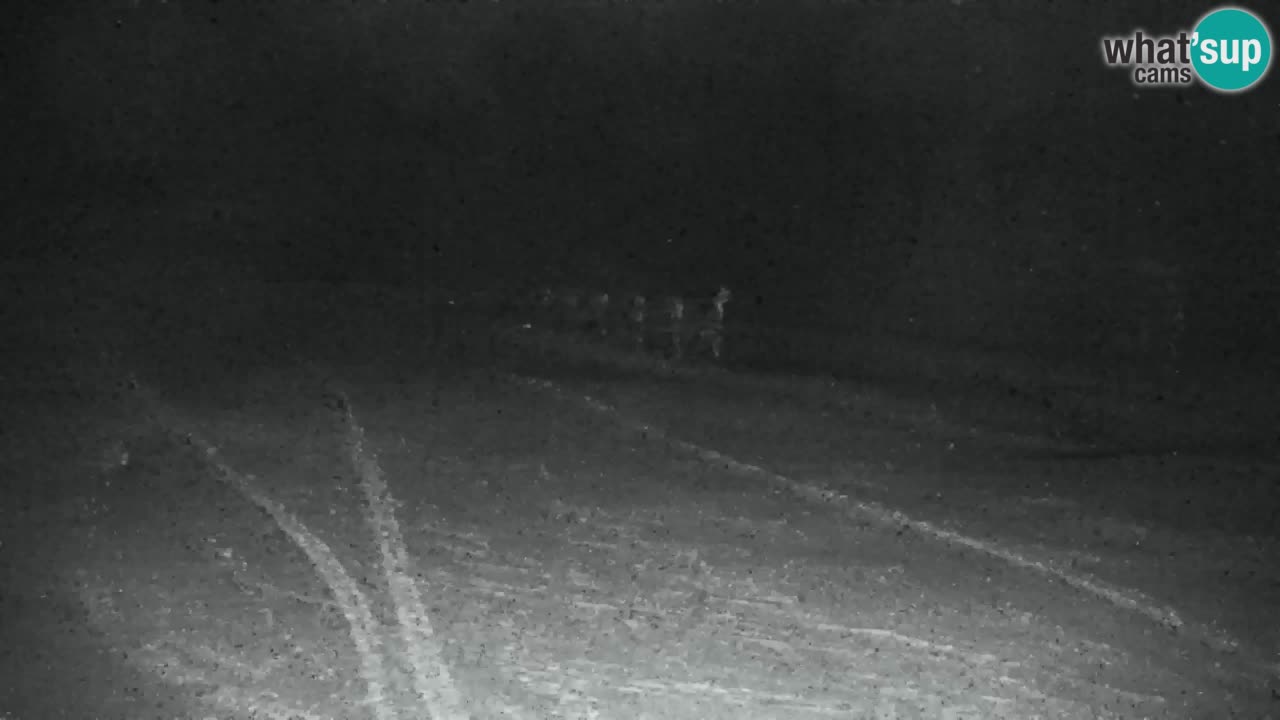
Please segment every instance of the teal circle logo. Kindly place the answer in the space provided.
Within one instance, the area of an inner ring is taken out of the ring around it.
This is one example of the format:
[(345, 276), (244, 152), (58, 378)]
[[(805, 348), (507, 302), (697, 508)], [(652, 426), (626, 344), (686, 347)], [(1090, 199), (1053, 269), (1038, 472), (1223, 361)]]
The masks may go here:
[(1239, 8), (1227, 7), (1212, 11), (1203, 17), (1195, 27), (1192, 39), (1192, 63), (1201, 81), (1211, 88), (1226, 93), (1244, 91), (1257, 83), (1267, 74), (1272, 54), (1271, 34), (1262, 20), (1251, 12)]

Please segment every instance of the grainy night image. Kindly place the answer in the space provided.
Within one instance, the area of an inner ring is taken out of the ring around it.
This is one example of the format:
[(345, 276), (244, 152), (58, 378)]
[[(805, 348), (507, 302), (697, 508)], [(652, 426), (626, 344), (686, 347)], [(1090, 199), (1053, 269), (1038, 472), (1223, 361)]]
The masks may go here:
[(1262, 3), (1225, 16), (1207, 3), (1114, 0), (651, 0), (429, 1), (423, 0), (26, 2), (0, 26), (3, 144), (0, 279), (0, 719), (362, 720), (1280, 718), (1280, 88), (1265, 27), (1280, 15)]

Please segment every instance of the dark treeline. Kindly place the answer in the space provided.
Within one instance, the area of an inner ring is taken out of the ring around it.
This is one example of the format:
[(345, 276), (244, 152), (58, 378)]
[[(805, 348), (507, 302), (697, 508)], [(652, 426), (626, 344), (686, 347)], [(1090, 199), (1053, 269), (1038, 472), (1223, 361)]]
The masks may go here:
[(1176, 296), (1205, 355), (1261, 353), (1278, 318), (1272, 289), (1280, 278), (1275, 195), (1280, 156), (1276, 79), (1241, 97), (1221, 97), (1200, 89), (1135, 90), (1121, 71), (1103, 68), (1098, 43), (1101, 35), (1186, 28), (1208, 7), (1162, 3), (888, 2), (300, 2), (137, 2), (43, 4), (16, 20), (6, 73), (18, 113), (6, 113), (13, 154), (5, 177), (37, 212), (15, 223), (29, 256), (203, 258), (264, 277), (488, 284), (552, 281), (585, 285), (709, 289), (724, 281), (738, 289), (739, 307), (770, 322), (910, 329), (980, 344), (1078, 347), (1127, 333)]

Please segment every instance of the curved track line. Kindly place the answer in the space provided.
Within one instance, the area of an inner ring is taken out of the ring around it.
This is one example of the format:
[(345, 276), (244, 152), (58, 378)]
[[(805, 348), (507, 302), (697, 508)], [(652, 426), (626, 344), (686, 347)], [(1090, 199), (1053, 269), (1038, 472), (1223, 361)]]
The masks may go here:
[(349, 627), (349, 634), (360, 659), (361, 678), (366, 687), (365, 705), (372, 706), (376, 720), (394, 720), (395, 716), (385, 699), (388, 681), (379, 650), (380, 627), (360, 589), (347, 573), (336, 556), (323, 540), (311, 533), (301, 521), (281, 505), (255, 488), (253, 475), (242, 475), (222, 460), (216, 447), (188, 428), (135, 381), (135, 386), (163, 428), (185, 439), (200, 451), (217, 473), (218, 478), (268, 514), (295, 545), (299, 547), (312, 563), (323, 581), (329, 588)]
[(401, 635), (412, 671), (412, 680), (417, 697), (430, 710), (430, 717), (439, 720), (469, 719), (443, 656), (442, 649), (437, 640), (417, 585), (411, 572), (409, 555), (394, 513), (395, 501), (391, 495), (374, 452), (367, 450), (365, 432), (354, 416), (351, 404), (345, 393), (337, 392), (344, 406), (343, 418), (347, 427), (348, 452), (359, 477), (369, 508), (366, 516), (378, 544), (384, 571), (394, 606)]
[(881, 524), (910, 528), (923, 535), (964, 547), (985, 555), (999, 559), (1013, 566), (1054, 578), (1082, 591), (1103, 599), (1119, 607), (1139, 613), (1168, 628), (1181, 629), (1185, 623), (1172, 608), (1162, 607), (1138, 591), (1117, 588), (1092, 578), (1065, 570), (1045, 561), (1033, 559), (1003, 547), (942, 528), (873, 502), (855, 501), (847, 495), (813, 484), (801, 482), (751, 464), (740, 461), (717, 451), (673, 437), (660, 428), (627, 417), (617, 409), (590, 396), (569, 392), (548, 380), (511, 374), (508, 379), (520, 385), (547, 392), (606, 416), (623, 426), (641, 433), (648, 439), (661, 440), (705, 462), (716, 464), (738, 474), (762, 479), (770, 485), (785, 490), (811, 502), (836, 505), (848, 513), (853, 513)]

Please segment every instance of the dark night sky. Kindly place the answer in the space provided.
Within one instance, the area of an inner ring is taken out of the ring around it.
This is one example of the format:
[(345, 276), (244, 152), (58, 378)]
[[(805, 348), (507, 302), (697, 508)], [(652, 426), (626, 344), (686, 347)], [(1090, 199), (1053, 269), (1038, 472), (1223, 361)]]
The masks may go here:
[(9, 157), (3, 180), (28, 208), (10, 224), (25, 256), (65, 267), (126, 256), (160, 263), (194, 255), (257, 277), (425, 282), (444, 277), (476, 287), (545, 280), (608, 287), (710, 288), (728, 281), (765, 320), (816, 325), (896, 326), (911, 318), (928, 333), (993, 344), (1073, 345), (1116, 317), (1147, 312), (1163, 281), (1134, 267), (1175, 267), (1190, 329), (1207, 358), (1223, 349), (1263, 356), (1277, 319), (1280, 82), (1274, 75), (1250, 93), (1224, 98), (1199, 88), (1139, 90), (1100, 62), (1100, 35), (1186, 28), (1209, 6), (1166, 2), (824, 2), (322, 2), (141, 2), (36, 4), (13, 24), (5, 52)]

